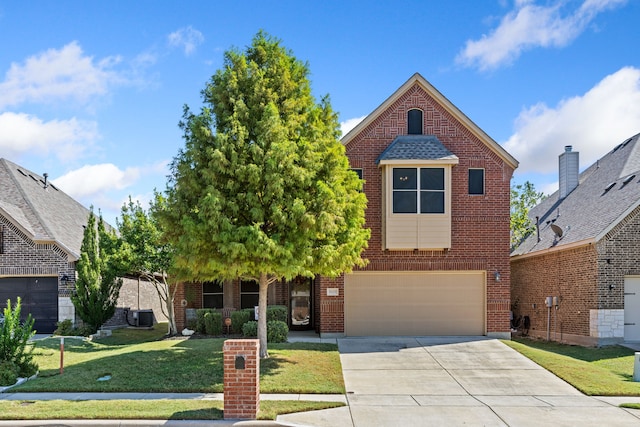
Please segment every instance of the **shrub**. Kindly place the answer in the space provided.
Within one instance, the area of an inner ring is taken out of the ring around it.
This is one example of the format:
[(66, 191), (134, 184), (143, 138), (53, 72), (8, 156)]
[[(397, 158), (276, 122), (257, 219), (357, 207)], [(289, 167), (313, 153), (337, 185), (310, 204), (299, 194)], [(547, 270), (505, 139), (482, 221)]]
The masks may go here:
[[(278, 343), (283, 342), (287, 342), (288, 338), (288, 327), (285, 322), (272, 320), (267, 322), (267, 342)], [(249, 321), (243, 325), (242, 333), (246, 337), (257, 337), (258, 321)]]
[(258, 325), (257, 321), (248, 321), (242, 325), (242, 333), (244, 337), (257, 337), (257, 329)]
[(204, 318), (205, 328), (205, 332), (207, 335), (218, 336), (222, 334), (222, 314), (218, 312), (214, 311), (209, 312), (205, 313)]
[(286, 323), (282, 321), (278, 320), (271, 320), (267, 322), (267, 342), (276, 343), (280, 343), (287, 342), (288, 338), (288, 327)]
[(24, 323), (20, 322), (21, 302), (21, 298), (18, 296), (15, 308), (12, 308), (11, 301), (7, 299), (7, 306), (4, 310), (4, 320), (0, 326), (0, 361), (12, 362), (17, 366), (19, 372), (30, 372), (34, 365), (37, 372), (37, 366), (33, 361), (33, 345), (27, 348), (29, 339), (35, 335), (33, 328), (34, 320), (29, 313)]
[(64, 320), (56, 323), (57, 328), (54, 332), (55, 335), (66, 336), (77, 335), (77, 330), (73, 327), (72, 320), (70, 319), (66, 319)]
[(288, 316), (288, 310), (286, 306), (278, 305), (267, 306), (267, 321), (280, 321), (286, 324)]
[(10, 386), (15, 384), (19, 376), (19, 368), (14, 362), (5, 360), (0, 362), (0, 386)]
[(243, 328), (244, 325), (251, 320), (250, 312), (247, 308), (243, 310), (236, 310), (231, 313), (232, 327), (235, 333), (244, 333)]
[(212, 309), (197, 309), (196, 312), (196, 331), (203, 334), (206, 334), (206, 329), (205, 316), (207, 313), (211, 313), (215, 311)]

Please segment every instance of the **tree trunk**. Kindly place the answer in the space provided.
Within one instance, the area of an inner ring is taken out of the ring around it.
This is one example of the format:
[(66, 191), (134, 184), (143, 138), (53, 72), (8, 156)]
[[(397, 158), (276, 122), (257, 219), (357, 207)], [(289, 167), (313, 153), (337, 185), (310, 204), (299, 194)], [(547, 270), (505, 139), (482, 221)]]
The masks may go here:
[(260, 348), (259, 349), (260, 359), (268, 358), (267, 343), (267, 304), (268, 284), (269, 286), (268, 278), (266, 273), (261, 273), (259, 283), (259, 297), (258, 320), (258, 336)]

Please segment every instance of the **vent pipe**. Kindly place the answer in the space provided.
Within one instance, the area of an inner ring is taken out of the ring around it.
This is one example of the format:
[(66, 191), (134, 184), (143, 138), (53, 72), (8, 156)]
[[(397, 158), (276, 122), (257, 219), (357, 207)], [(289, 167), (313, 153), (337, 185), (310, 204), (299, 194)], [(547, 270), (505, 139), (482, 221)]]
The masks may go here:
[(559, 195), (560, 199), (564, 198), (574, 189), (578, 186), (579, 180), (579, 153), (572, 151), (572, 145), (567, 145), (564, 152), (559, 157)]
[(48, 186), (48, 173), (43, 173), (44, 183), (44, 188), (46, 189)]

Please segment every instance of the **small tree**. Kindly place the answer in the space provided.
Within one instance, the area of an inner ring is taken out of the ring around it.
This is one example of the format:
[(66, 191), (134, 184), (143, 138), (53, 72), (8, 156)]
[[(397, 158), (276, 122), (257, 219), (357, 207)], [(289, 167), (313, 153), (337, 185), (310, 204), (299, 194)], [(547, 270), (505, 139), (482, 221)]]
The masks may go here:
[(511, 242), (512, 249), (514, 248), (535, 230), (535, 225), (529, 216), (529, 210), (535, 206), (545, 198), (544, 193), (536, 191), (534, 186), (531, 182), (527, 181), (523, 184), (519, 184), (511, 187), (510, 216)]
[(153, 214), (154, 206), (165, 202), (161, 194), (156, 194), (156, 200), (148, 214), (141, 206), (139, 202), (134, 203), (131, 198), (122, 208), (122, 220), (117, 222), (120, 235), (123, 242), (123, 251), (126, 255), (128, 271), (136, 274), (152, 284), (156, 290), (161, 302), (161, 310), (168, 320), (168, 334), (172, 335), (177, 333), (174, 305), (174, 300), (177, 287), (176, 283), (168, 283), (168, 271), (171, 264), (173, 250), (170, 244), (161, 242), (161, 231), (158, 223)]
[(216, 72), (202, 93), (206, 107), (196, 116), (186, 106), (181, 124), (186, 145), (174, 160), (167, 190), (167, 206), (158, 214), (167, 238), (175, 246), (175, 270), (186, 279), (210, 280), (235, 278), (252, 279), (259, 283), (259, 312), (258, 333), (261, 357), (267, 357), (266, 313), (268, 286), (280, 279), (319, 274), (336, 276), (366, 262), (360, 257), (371, 233), (364, 226), (365, 195), (362, 191), (362, 181), (350, 170), (344, 147), (339, 140), (339, 123), (326, 96), (318, 104), (311, 94), (308, 66), (298, 60), (275, 39), (260, 31), (245, 52), (226, 51), (224, 67)]
[(27, 348), (28, 340), (34, 336), (35, 332), (33, 329), (34, 320), (29, 313), (23, 323), (21, 320), (21, 298), (18, 297), (14, 307), (12, 307), (11, 301), (7, 299), (7, 305), (3, 312), (2, 321), (0, 321), (0, 362), (5, 361), (14, 364), (18, 369), (18, 375), (28, 377), (36, 373), (37, 369), (37, 365), (33, 362), (33, 347)]
[(81, 247), (81, 255), (76, 267), (78, 276), (76, 283), (75, 294), (71, 298), (78, 315), (89, 327), (92, 332), (96, 332), (104, 323), (114, 315), (117, 301), (122, 283), (120, 276), (124, 273), (123, 264), (119, 254), (120, 243), (114, 232), (106, 230), (102, 217), (100, 217), (96, 228), (96, 218), (91, 208)]

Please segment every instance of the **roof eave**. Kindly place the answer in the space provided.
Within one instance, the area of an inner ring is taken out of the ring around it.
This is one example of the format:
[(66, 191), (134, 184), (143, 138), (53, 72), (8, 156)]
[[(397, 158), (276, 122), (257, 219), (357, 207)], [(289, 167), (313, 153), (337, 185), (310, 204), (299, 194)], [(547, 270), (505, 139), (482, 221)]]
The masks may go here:
[(566, 250), (573, 249), (594, 244), (597, 240), (594, 238), (589, 238), (582, 240), (578, 241), (566, 244), (567, 245), (560, 245), (552, 246), (548, 248), (534, 251), (523, 254), (516, 255), (512, 255), (510, 258), (511, 261), (516, 261), (520, 260), (544, 255), (552, 253), (559, 252)]
[(455, 158), (433, 159), (398, 159), (382, 160), (379, 162), (379, 166), (388, 165), (413, 165), (432, 164), (436, 164), (455, 165), (459, 163), (459, 160), (456, 156)]

